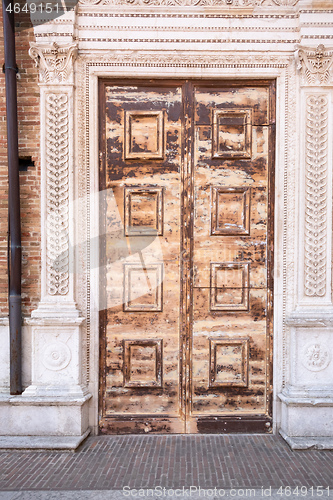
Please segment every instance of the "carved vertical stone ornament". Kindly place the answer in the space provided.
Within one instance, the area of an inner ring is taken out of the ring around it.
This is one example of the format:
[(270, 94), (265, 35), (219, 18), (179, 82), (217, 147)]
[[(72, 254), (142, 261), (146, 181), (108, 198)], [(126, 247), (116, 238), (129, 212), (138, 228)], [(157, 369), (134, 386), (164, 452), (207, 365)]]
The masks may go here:
[(327, 143), (328, 139), (327, 135), (328, 123), (328, 101), (326, 95), (311, 95), (307, 99), (306, 142), (306, 191), (305, 195), (306, 199), (305, 218), (305, 294), (310, 297), (321, 297), (325, 295), (326, 291), (326, 257), (327, 223), (326, 217), (327, 201)]
[(67, 295), (69, 286), (69, 247), (68, 242), (69, 178), (68, 115), (68, 96), (64, 94), (46, 94), (46, 131), (47, 135), (46, 148), (47, 190), (47, 272), (48, 278), (47, 283), (49, 295)]

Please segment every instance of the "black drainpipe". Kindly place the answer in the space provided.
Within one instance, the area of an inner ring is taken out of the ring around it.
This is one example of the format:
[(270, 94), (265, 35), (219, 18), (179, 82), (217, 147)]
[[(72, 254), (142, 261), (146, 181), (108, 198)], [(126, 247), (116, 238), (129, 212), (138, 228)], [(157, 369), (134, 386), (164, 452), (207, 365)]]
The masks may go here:
[(17, 90), (16, 75), (17, 71), (15, 51), (15, 28), (13, 7), (15, 3), (11, 0), (2, 0), (4, 41), (5, 61), (4, 65), (6, 88), (7, 147), (8, 155), (8, 168), (9, 186), (8, 195), (9, 239), (9, 267), (8, 271), (9, 289), (9, 316), (10, 338), (10, 394), (15, 395), (22, 393), (21, 335), (22, 316), (21, 303), (21, 235), (20, 212), (19, 165), (18, 142), (17, 99)]

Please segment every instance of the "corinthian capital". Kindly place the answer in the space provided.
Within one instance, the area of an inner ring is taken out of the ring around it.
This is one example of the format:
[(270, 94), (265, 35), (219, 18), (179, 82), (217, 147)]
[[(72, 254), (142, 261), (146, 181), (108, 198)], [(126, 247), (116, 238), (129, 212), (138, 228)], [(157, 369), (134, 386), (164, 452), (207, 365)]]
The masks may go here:
[(33, 58), (39, 70), (39, 78), (41, 83), (56, 84), (73, 83), (73, 64), (77, 54), (77, 44), (59, 45), (55, 42), (47, 44), (40, 44), (32, 42), (30, 45), (29, 55)]
[(319, 45), (316, 49), (310, 48), (301, 48), (297, 51), (296, 55), (298, 62), (298, 68), (301, 72), (302, 82), (305, 85), (325, 85), (333, 83), (333, 50), (327, 50), (323, 45)]

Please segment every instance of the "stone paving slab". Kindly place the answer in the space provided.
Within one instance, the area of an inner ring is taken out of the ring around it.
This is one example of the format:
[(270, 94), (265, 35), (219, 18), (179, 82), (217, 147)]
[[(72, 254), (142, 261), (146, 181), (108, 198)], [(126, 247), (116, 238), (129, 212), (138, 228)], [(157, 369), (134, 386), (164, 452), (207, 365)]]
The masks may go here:
[(36, 493), (43, 490), (53, 495), (53, 491), (72, 492), (80, 489), (81, 498), (84, 491), (97, 492), (103, 490), (121, 490), (125, 487), (138, 489), (163, 487), (171, 489), (195, 487), (205, 489), (256, 488), (305, 487), (309, 488), (314, 487), (333, 488), (333, 452), (325, 450), (293, 451), (280, 436), (254, 435), (174, 435), (150, 436), (106, 436), (90, 437), (79, 447), (77, 452), (33, 452), (7, 451), (0, 454), (0, 490), (9, 492), (32, 490)]

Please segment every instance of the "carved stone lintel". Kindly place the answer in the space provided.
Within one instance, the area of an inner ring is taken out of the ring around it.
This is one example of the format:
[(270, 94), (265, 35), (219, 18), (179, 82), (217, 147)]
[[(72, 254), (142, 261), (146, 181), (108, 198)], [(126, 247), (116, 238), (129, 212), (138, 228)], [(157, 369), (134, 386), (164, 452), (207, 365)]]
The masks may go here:
[(303, 85), (325, 85), (333, 83), (333, 50), (326, 50), (323, 45), (319, 45), (317, 49), (307, 48), (301, 48), (297, 51), (296, 55), (298, 62), (298, 68), (300, 71)]
[(56, 42), (48, 44), (40, 44), (31, 42), (30, 45), (29, 55), (33, 58), (39, 70), (40, 83), (55, 84), (73, 84), (73, 64), (77, 54), (77, 45), (76, 43), (59, 46)]
[[(190, 53), (157, 52), (153, 51), (145, 52), (118, 53), (114, 51), (106, 51), (99, 60), (99, 63), (117, 67), (133, 67), (160, 68), (164, 67), (177, 68), (258, 68), (266, 67), (277, 68), (287, 68), (291, 61), (291, 57), (287, 55), (278, 55), (266, 53), (262, 54), (242, 54), (230, 53), (208, 54), (201, 55)], [(95, 64), (95, 59), (93, 63), (88, 57), (89, 64)], [(81, 56), (79, 60), (84, 61), (84, 56)]]

